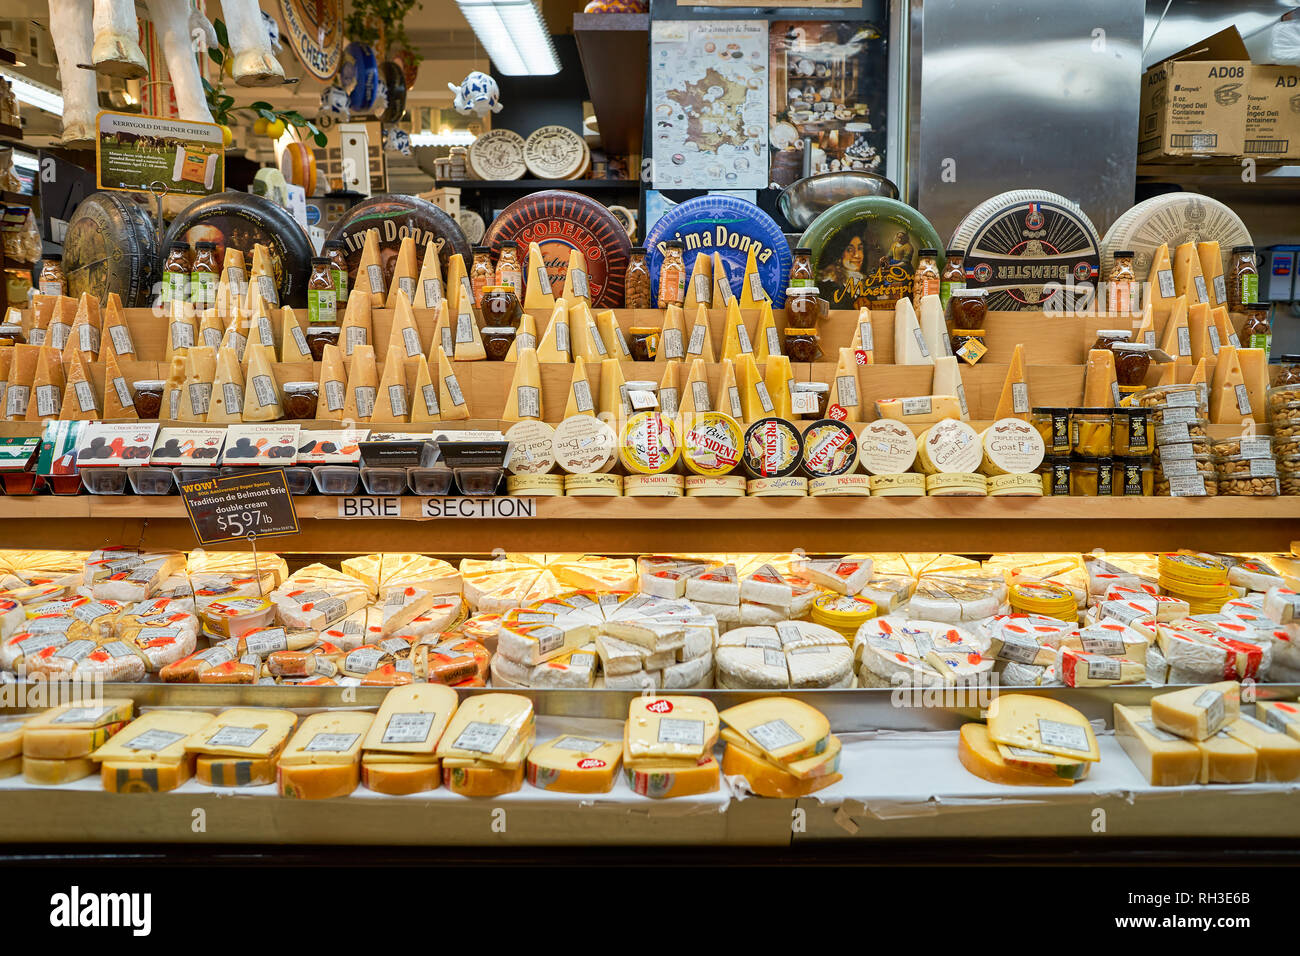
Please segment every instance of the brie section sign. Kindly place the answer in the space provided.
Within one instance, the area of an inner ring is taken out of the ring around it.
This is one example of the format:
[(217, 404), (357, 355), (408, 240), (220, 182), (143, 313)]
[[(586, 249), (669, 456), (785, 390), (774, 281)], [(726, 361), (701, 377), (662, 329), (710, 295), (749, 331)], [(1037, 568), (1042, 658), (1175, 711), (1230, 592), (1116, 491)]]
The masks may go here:
[(205, 545), (253, 536), (260, 538), (296, 534), (300, 529), (283, 469), (262, 469), (254, 473), (213, 478), (183, 483), (178, 486), (199, 543)]

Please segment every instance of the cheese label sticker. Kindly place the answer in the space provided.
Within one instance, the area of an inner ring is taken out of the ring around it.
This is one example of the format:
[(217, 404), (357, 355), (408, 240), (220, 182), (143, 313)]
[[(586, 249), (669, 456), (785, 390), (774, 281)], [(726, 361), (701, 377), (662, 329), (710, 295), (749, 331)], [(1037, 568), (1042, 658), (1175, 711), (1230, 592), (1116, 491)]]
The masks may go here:
[(692, 329), (691, 337), (687, 350), (690, 355), (698, 355), (702, 353), (706, 334), (707, 336), (707, 327), (702, 324), (696, 324)]
[(386, 744), (409, 743), (420, 743), (427, 740), (436, 716), (432, 713), (400, 713), (392, 715), (384, 732), (381, 742)]
[(770, 752), (799, 744), (803, 739), (801, 735), (783, 719), (778, 718), (746, 729), (746, 734), (750, 737), (764, 750)]
[(440, 280), (436, 278), (431, 278), (423, 280), (423, 290), (425, 298), (425, 308), (436, 308), (442, 300), (443, 296), (442, 284)]
[(1194, 700), (1194, 706), (1205, 711), (1206, 715), (1207, 728), (1213, 733), (1220, 729), (1225, 720), (1226, 714), (1224, 699), (1222, 693), (1212, 690), (1206, 690)]
[(125, 748), (137, 751), (160, 751), (173, 744), (185, 738), (186, 734), (159, 729), (153, 729), (137, 736), (123, 744)]
[(236, 747), (245, 748), (253, 746), (266, 732), (266, 728), (223, 726), (207, 739), (206, 745), (213, 747)]
[(134, 353), (134, 347), (128, 328), (122, 325), (115, 325), (110, 327), (109, 334), (113, 349), (117, 356)]
[(556, 741), (552, 745), (554, 749), (571, 751), (586, 754), (597, 750), (603, 745), (603, 741), (587, 738), (572, 736), (566, 736)]
[(1175, 288), (1172, 270), (1159, 270), (1157, 273), (1157, 280), (1159, 288), (1159, 293), (1162, 298), (1172, 298), (1175, 294)]
[(360, 734), (332, 733), (317, 733), (307, 745), (303, 748), (304, 752), (344, 752), (352, 748), (359, 738)]
[(458, 382), (454, 374), (444, 377), (444, 384), (454, 406), (464, 405), (465, 401)]
[(407, 327), (402, 330), (402, 336), (407, 356), (410, 357), (415, 357), (422, 354), (422, 347), (418, 331), (412, 327)]
[(1203, 303), (1208, 302), (1208, 295), (1206, 282), (1202, 275), (1194, 276), (1194, 283), (1198, 303)]
[(1158, 727), (1151, 720), (1139, 722), (1138, 726), (1144, 731), (1158, 740), (1166, 742), (1173, 742), (1181, 740), (1181, 738)]
[(736, 329), (741, 354), (750, 353), (753, 351), (752, 344), (745, 326), (742, 324), (737, 324)]
[(695, 297), (698, 303), (708, 305), (711, 301), (711, 284), (708, 276), (702, 274), (698, 274), (694, 277), (695, 289)]
[(358, 416), (363, 419), (372, 418), (377, 392), (377, 388), (373, 386), (359, 386), (354, 390)]
[(586, 299), (590, 298), (589, 286), (587, 274), (584, 270), (579, 269), (575, 269), (568, 273), (575, 297)]
[(1282, 734), (1283, 732), (1276, 728), (1260, 721), (1253, 717), (1242, 714), (1239, 719), (1246, 722), (1262, 732), (1270, 734)]
[(1080, 638), (1083, 649), (1086, 653), (1110, 656), (1116, 656), (1124, 654), (1124, 645), (1122, 637), (1104, 628), (1090, 628), (1080, 632)]
[(381, 265), (376, 264), (372, 264), (367, 267), (367, 276), (371, 292), (383, 292), (383, 278)]
[(1269, 708), (1265, 713), (1265, 718), (1269, 725), (1277, 729), (1285, 732), (1288, 724), (1295, 723), (1300, 717), (1280, 711), (1274, 708)]
[(924, 336), (919, 326), (913, 326), (912, 332), (922, 356), (929, 358), (930, 354), (925, 341)]
[(461, 732), (451, 746), (455, 749), (471, 751), (482, 753), (493, 753), (509, 730), (508, 726), (501, 724), (497, 724), (478, 721), (471, 721)]
[(703, 746), (705, 739), (705, 725), (703, 721), (696, 720), (663, 717), (659, 722), (657, 741), (661, 743), (666, 743), (695, 746)]
[(1013, 411), (1017, 414), (1024, 414), (1030, 412), (1029, 403), (1028, 384), (1023, 382), (1017, 382), (1012, 384)]
[(1085, 728), (1056, 721), (1039, 718), (1038, 723), (1039, 737), (1042, 745), (1088, 753), (1090, 749)]
[(1114, 658), (1106, 657), (1094, 657), (1087, 660), (1089, 678), (1103, 680), (1119, 680), (1122, 674), (1120, 661)]
[(90, 382), (80, 381), (74, 384), (74, 390), (80, 413), (96, 411), (95, 398)]
[(557, 351), (566, 353), (570, 352), (571, 348), (569, 328), (568, 322), (562, 319), (557, 319), (555, 328), (556, 332), (555, 337)]
[(388, 398), (392, 413), (396, 417), (402, 417), (408, 414), (407, 403), (407, 393), (404, 385), (390, 385), (388, 389)]
[(1217, 327), (1209, 327), (1207, 331), (1213, 354), (1217, 356), (1222, 346), (1222, 342)]

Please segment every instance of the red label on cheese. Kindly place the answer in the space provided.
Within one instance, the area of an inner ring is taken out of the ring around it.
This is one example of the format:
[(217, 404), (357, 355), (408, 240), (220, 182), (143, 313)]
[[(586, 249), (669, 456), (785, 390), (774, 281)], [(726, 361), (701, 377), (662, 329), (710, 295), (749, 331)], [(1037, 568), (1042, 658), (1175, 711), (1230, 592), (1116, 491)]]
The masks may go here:
[(670, 700), (662, 699), (656, 699), (645, 706), (647, 711), (658, 714), (665, 714), (673, 711), (673, 705)]

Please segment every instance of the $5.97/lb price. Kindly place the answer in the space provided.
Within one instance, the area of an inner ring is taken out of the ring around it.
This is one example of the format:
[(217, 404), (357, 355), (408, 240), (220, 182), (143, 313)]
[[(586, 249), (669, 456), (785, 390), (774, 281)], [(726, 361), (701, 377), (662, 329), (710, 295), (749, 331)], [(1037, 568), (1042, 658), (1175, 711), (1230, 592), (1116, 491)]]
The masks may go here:
[(252, 535), (261, 538), (299, 533), (298, 521), (283, 469), (260, 469), (254, 473), (206, 479), (180, 484), (180, 491), (198, 541), (203, 545), (238, 539)]

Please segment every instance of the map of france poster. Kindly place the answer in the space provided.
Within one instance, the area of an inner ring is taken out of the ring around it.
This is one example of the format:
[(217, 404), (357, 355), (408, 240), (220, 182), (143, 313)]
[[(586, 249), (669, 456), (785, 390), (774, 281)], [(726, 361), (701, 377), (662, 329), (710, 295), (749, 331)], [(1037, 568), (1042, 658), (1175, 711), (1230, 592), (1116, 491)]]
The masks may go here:
[(653, 21), (651, 42), (653, 186), (658, 189), (764, 189), (768, 184), (768, 29), (766, 21)]

